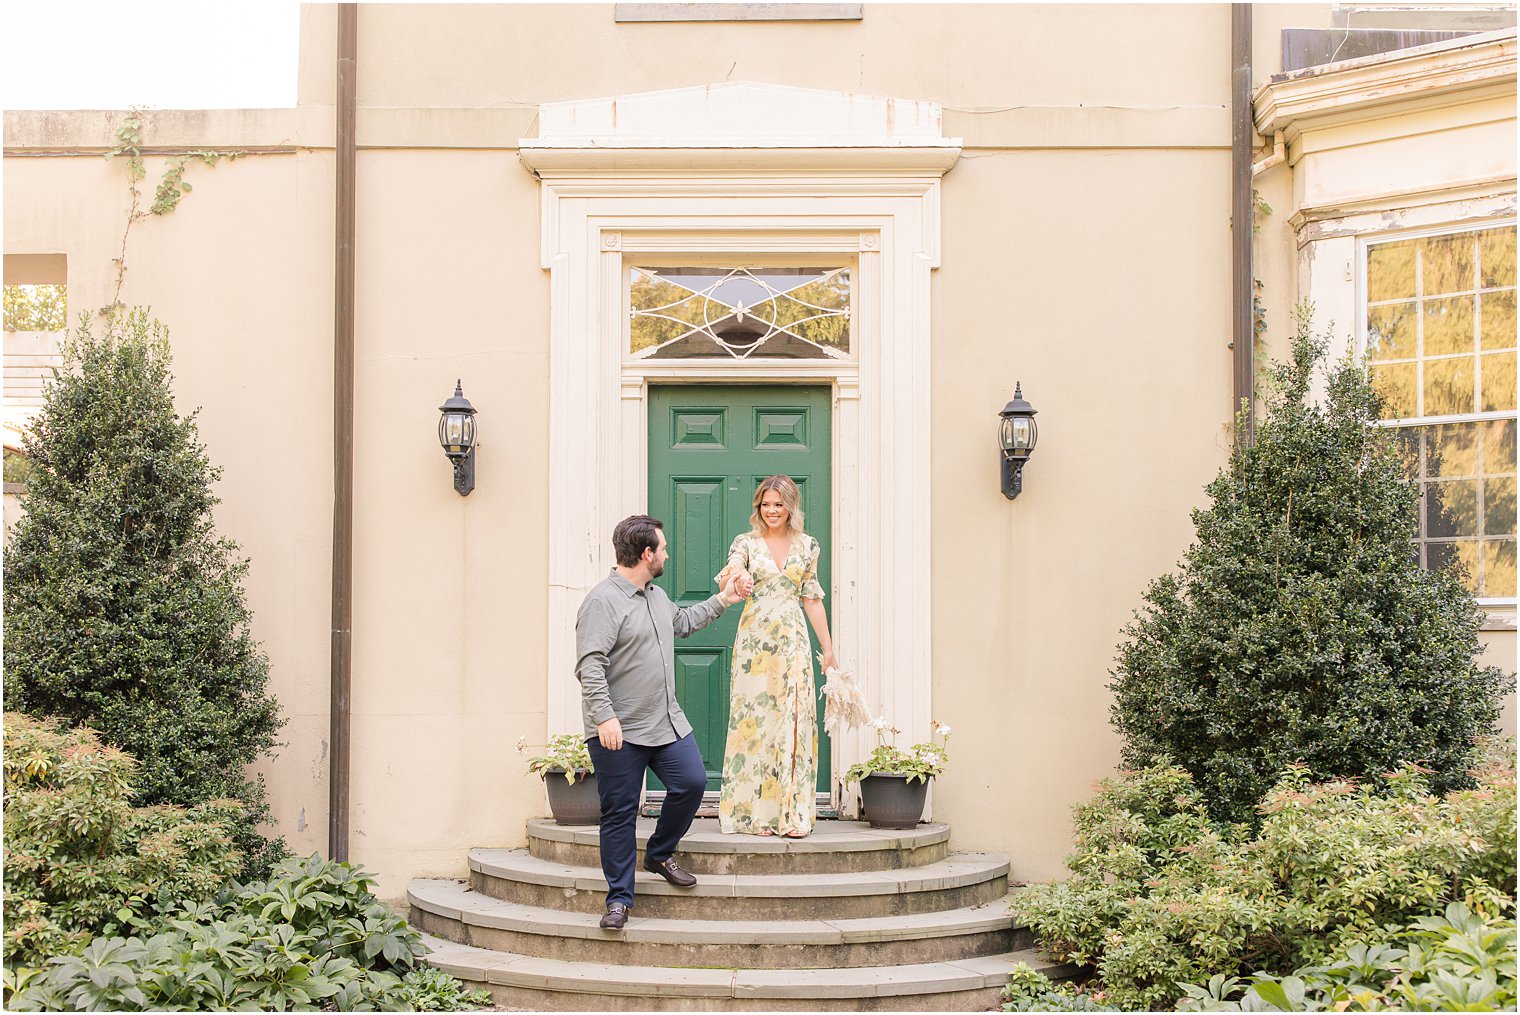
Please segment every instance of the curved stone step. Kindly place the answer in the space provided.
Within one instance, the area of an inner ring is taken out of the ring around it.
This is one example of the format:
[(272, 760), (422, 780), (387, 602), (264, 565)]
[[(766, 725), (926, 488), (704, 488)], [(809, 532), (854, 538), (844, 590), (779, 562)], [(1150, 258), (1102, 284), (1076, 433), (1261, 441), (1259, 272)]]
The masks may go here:
[(416, 879), (408, 886), (412, 925), (453, 942), (519, 955), (641, 966), (767, 968), (843, 968), (958, 960), (1005, 953), (1032, 945), (1030, 932), (1013, 924), (1005, 899), (958, 909), (913, 915), (830, 920), (802, 919), (768, 921), (683, 920), (633, 915), (622, 932), (604, 931), (598, 926), (599, 914), (529, 906), (482, 895), (458, 880)]
[[(636, 875), (634, 913), (639, 916), (720, 920), (773, 920), (794, 918), (802, 905), (813, 919), (833, 919), (925, 913), (975, 906), (1002, 898), (1007, 892), (1008, 859), (998, 854), (956, 853), (937, 863), (899, 870), (835, 873), (829, 874), (705, 875), (694, 888), (680, 890), (642, 869)], [(470, 884), (475, 891), (508, 901), (548, 909), (600, 914), (604, 909), (606, 884), (599, 867), (569, 865), (538, 859), (524, 849), (476, 849), (469, 850)]]
[(668, 968), (569, 961), (504, 953), (461, 945), (425, 935), (424, 940), (434, 951), (424, 961), (474, 986), (490, 990), (497, 1005), (512, 1009), (555, 1011), (765, 1010), (770, 1011), (851, 1010), (855, 1011), (994, 1010), (1011, 969), (1021, 961), (1055, 978), (1070, 974), (1069, 967), (1056, 965), (1031, 949), (953, 962), (934, 962), (858, 968), (790, 969)]
[[(863, 822), (827, 820), (819, 822), (815, 831), (804, 839), (721, 833), (716, 819), (696, 819), (683, 839), (677, 857), (683, 867), (695, 874), (801, 874), (900, 869), (940, 862), (949, 854), (950, 826), (940, 823), (922, 824), (911, 830), (876, 829)], [(565, 826), (547, 818), (528, 821), (528, 849), (533, 856), (558, 863), (592, 867), (600, 866), (598, 826)], [(641, 819), (637, 831), (639, 864), (655, 820)]]

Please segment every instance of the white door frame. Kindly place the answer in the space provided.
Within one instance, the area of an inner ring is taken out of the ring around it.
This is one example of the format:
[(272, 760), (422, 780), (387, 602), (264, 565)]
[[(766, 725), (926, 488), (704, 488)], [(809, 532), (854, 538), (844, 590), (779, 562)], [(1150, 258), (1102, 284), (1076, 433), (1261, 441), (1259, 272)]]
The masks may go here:
[[(611, 568), (610, 532), (617, 521), (646, 507), (648, 388), (652, 382), (831, 382), (833, 393), (833, 581), (829, 613), (840, 658), (859, 675), (869, 701), (910, 737), (927, 740), (931, 717), (930, 484), (930, 273), (939, 263), (939, 179), (959, 155), (959, 143), (937, 137), (937, 110), (933, 141), (889, 148), (873, 133), (870, 146), (772, 146), (764, 158), (753, 150), (688, 144), (619, 152), (613, 143), (588, 144), (583, 136), (524, 140), (522, 159), (542, 180), (542, 263), (551, 276), (550, 353), (548, 732), (580, 729), (579, 687), (575, 677), (575, 617), (582, 598)], [(629, 360), (627, 354), (626, 264), (641, 254), (744, 257), (747, 253), (856, 258), (851, 361)], [(843, 812), (852, 813), (854, 795), (839, 793), (839, 775), (875, 745), (867, 730), (835, 739), (832, 784)], [(702, 102), (686, 91), (648, 96), (653, 104)], [(756, 86), (733, 86), (726, 101), (757, 102)], [(578, 117), (543, 108), (545, 129)], [(683, 122), (670, 111), (652, 117), (657, 123)], [(858, 97), (850, 97), (855, 124), (862, 122)], [(895, 107), (882, 113), (888, 124), (902, 112)], [(611, 100), (636, 106), (637, 96)]]

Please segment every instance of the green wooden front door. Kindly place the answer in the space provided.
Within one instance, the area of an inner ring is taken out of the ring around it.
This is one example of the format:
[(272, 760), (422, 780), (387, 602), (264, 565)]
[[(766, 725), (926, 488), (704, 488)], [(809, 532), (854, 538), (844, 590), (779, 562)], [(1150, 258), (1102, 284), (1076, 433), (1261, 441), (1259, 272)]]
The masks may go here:
[[(663, 522), (671, 558), (659, 583), (678, 605), (702, 602), (717, 590), (712, 578), (723, 568), (733, 536), (748, 530), (754, 492), (760, 480), (777, 473), (791, 476), (801, 491), (806, 530), (821, 542), (820, 583), (830, 591), (830, 432), (831, 416), (830, 389), (825, 387), (704, 385), (652, 387), (649, 404), (649, 513)], [(709, 793), (718, 791), (727, 730), (731, 655), (741, 609), (735, 606), (716, 622), (687, 639), (677, 639), (675, 651), (677, 697), (693, 727), (707, 770)], [(828, 792), (830, 745), (822, 727), (819, 708), (819, 791)], [(816, 635), (808, 627), (813, 646), (815, 684), (819, 682)], [(651, 788), (660, 787), (651, 774)]]

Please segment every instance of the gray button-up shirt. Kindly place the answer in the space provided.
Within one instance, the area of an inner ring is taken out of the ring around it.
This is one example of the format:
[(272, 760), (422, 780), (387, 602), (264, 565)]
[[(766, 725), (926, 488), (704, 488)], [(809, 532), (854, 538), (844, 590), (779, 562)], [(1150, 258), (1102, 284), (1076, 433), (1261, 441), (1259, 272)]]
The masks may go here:
[(625, 741), (642, 746), (662, 746), (686, 736), (692, 729), (675, 697), (674, 637), (686, 637), (720, 617), (726, 608), (716, 595), (688, 608), (677, 607), (662, 588), (652, 584), (642, 589), (623, 578), (614, 567), (607, 578), (592, 589), (580, 607), (577, 619), (577, 677), (581, 685), (585, 738), (596, 737), (598, 724), (617, 716)]

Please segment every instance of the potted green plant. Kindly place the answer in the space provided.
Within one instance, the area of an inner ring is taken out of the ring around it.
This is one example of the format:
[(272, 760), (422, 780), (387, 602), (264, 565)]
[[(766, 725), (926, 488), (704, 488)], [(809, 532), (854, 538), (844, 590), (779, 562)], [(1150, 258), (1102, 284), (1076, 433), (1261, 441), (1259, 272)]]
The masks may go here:
[[(540, 752), (528, 758), (528, 773), (543, 776), (551, 813), (557, 823), (565, 825), (598, 825), (600, 821), (600, 800), (594, 767), (586, 743), (579, 734), (568, 733), (550, 737), (547, 745), (528, 745), (525, 737), (518, 737), (517, 748), (519, 753)], [(551, 776), (563, 776), (562, 780)]]
[(860, 781), (864, 817), (874, 827), (909, 829), (916, 826), (922, 816), (930, 779), (942, 773), (948, 761), (947, 746), (950, 730), (949, 726), (933, 721), (931, 739), (904, 749), (896, 746), (895, 739), (902, 731), (889, 725), (883, 715), (867, 724), (877, 732), (877, 747), (867, 759), (851, 767), (845, 774), (845, 784)]

